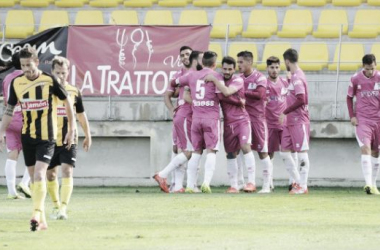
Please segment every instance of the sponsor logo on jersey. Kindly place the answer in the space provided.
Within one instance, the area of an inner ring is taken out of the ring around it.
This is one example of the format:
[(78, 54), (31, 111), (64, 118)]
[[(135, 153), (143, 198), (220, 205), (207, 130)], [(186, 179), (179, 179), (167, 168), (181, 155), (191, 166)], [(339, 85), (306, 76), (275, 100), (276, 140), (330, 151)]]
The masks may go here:
[(201, 101), (193, 100), (193, 106), (197, 107), (202, 106), (214, 106), (215, 102), (214, 104), (214, 101)]
[(47, 100), (42, 100), (28, 101), (22, 100), (21, 102), (21, 106), (22, 110), (29, 111), (33, 111), (44, 110), (49, 108), (49, 104)]
[(57, 115), (60, 116), (66, 117), (67, 116), (66, 112), (66, 108), (63, 106), (58, 106), (57, 109)]

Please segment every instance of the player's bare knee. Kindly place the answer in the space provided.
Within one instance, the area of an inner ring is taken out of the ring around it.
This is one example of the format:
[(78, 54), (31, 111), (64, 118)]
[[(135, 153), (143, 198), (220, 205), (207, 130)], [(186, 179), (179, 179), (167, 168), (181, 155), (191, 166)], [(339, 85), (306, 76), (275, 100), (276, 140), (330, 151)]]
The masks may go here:
[(372, 157), (377, 158), (379, 157), (379, 151), (372, 151), (371, 154)]
[(235, 159), (236, 157), (236, 153), (232, 152), (228, 152), (230, 153), (227, 153), (226, 157), (228, 158), (226, 159)]
[(242, 146), (241, 149), (244, 155), (245, 154), (250, 153), (251, 152), (251, 148), (249, 144), (246, 144)]
[(65, 178), (71, 178), (73, 175), (73, 166), (66, 164), (62, 164), (62, 177)]
[(272, 152), (270, 153), (268, 153), (268, 154), (271, 160), (272, 159), (274, 158), (274, 153)]
[(12, 160), (17, 161), (18, 157), (18, 151), (16, 150), (12, 150), (14, 151), (10, 151), (7, 156), (8, 159)]
[(370, 147), (365, 145), (366, 146), (362, 146), (361, 149), (361, 154), (364, 155), (371, 155), (371, 148)]
[(178, 149), (176, 145), (174, 145), (173, 148), (173, 153), (177, 154), (178, 153)]
[(190, 159), (191, 158), (192, 152), (190, 151), (183, 151), (183, 154), (187, 157), (185, 158)]
[(258, 152), (259, 157), (261, 160), (266, 158), (268, 155), (268, 153), (264, 152)]
[(50, 182), (55, 180), (57, 178), (57, 174), (55, 170), (56, 169), (49, 169), (51, 170), (47, 170), (46, 176), (48, 181), (50, 181)]

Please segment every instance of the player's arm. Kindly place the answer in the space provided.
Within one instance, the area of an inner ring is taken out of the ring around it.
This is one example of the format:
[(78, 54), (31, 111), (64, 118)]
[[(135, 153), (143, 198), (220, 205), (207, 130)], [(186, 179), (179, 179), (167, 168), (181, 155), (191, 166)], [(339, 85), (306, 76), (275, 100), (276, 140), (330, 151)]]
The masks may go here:
[(263, 86), (259, 86), (254, 90), (246, 90), (245, 92), (245, 96), (247, 99), (256, 100), (261, 100), (265, 98), (266, 92), (266, 88)]
[(175, 109), (172, 103), (171, 98), (173, 98), (174, 94), (174, 92), (172, 91), (166, 91), (164, 95), (164, 101), (167, 108), (170, 112), (172, 115), (174, 110)]
[(227, 97), (222, 93), (218, 93), (218, 97), (221, 102), (223, 102), (236, 106), (240, 107), (244, 107), (245, 105), (245, 99), (240, 98), (235, 95), (232, 95)]
[(192, 100), (190, 90), (188, 87), (184, 87), (184, 91), (183, 98), (185, 101), (186, 102), (190, 104), (192, 104)]
[(238, 90), (233, 86), (225, 86), (224, 82), (219, 81), (214, 75), (210, 74), (204, 78), (205, 83), (206, 82), (213, 82), (214, 84), (217, 88), (223, 95), (227, 97), (232, 95), (236, 93)]
[(80, 124), (83, 130), (85, 137), (83, 143), (83, 147), (86, 152), (89, 150), (92, 144), (92, 138), (90, 130), (89, 122), (87, 116), (85, 112), (81, 94), (80, 93), (78, 89), (78, 95), (77, 99), (76, 106), (77, 117)]
[(13, 83), (12, 81), (10, 88), (8, 100), (8, 105), (4, 106), (4, 112), (2, 117), (2, 121), (0, 127), (0, 151), (2, 151), (4, 141), (4, 137), (6, 129), (8, 128), (12, 120), (13, 116), (13, 112), (18, 101), (15, 91), (14, 90)]
[(358, 123), (354, 109), (353, 100), (356, 93), (356, 84), (355, 86), (353, 82), (351, 79), (351, 83), (349, 86), (348, 92), (346, 100), (348, 111), (351, 123), (353, 126), (357, 126), (358, 124)]
[(296, 97), (297, 98), (294, 103), (285, 109), (283, 113), (286, 115), (289, 114), (289, 113), (294, 111), (300, 107), (305, 104), (305, 94), (300, 94), (296, 95)]

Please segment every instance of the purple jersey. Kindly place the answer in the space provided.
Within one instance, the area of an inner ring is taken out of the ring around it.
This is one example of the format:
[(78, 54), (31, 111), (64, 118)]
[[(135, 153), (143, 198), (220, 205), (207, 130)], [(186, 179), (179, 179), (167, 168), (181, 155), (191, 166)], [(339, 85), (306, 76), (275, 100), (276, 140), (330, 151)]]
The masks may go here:
[(193, 71), (178, 78), (177, 77), (176, 83), (180, 85), (181, 87), (185, 86), (189, 86), (192, 98), (192, 102), (193, 118), (214, 119), (219, 119), (220, 117), (219, 99), (216, 93), (220, 93), (213, 82), (206, 82), (202, 79), (209, 74), (212, 74), (216, 77), (218, 77), (218, 73), (209, 68), (205, 68), (199, 71)]
[(356, 116), (359, 120), (380, 122), (380, 93), (379, 95), (380, 88), (380, 72), (375, 71), (372, 77), (368, 78), (364, 75), (363, 71), (362, 71), (355, 74), (351, 79), (351, 83), (348, 90), (348, 96), (352, 97), (356, 96), (356, 106), (355, 108), (356, 112)]
[(308, 124), (310, 123), (308, 107), (308, 91), (306, 78), (302, 70), (298, 69), (291, 77), (290, 82), (287, 89), (287, 94), (286, 101), (287, 107), (291, 106), (297, 99), (297, 94), (304, 94), (305, 104), (293, 111), (287, 114), (287, 118), (286, 125), (290, 126), (300, 124)]
[[(192, 114), (192, 108), (190, 104), (186, 102), (185, 101), (183, 98), (184, 93), (184, 89), (185, 88), (181, 87), (179, 89), (179, 95), (177, 101), (177, 107), (176, 107), (174, 116), (179, 116), (184, 117), (191, 118)], [(173, 79), (177, 79), (182, 76), (192, 71), (190, 68), (190, 70), (184, 69), (186, 68), (181, 68), (173, 77)], [(166, 91), (173, 92), (175, 91), (175, 88), (173, 88), (169, 83), (169, 87)]]
[[(21, 70), (16, 70), (6, 76), (3, 81), (3, 89), (4, 103), (8, 103), (9, 93), (9, 91), (12, 80), (18, 76), (23, 74), (23, 71)], [(18, 103), (15, 108), (14, 111), (11, 124), (9, 126), (11, 127), (15, 125), (15, 123), (23, 123), (23, 115), (22, 113), (20, 104)]]
[[(265, 121), (265, 104), (266, 98), (262, 98), (264, 99), (258, 100), (247, 99), (246, 104), (246, 109), (251, 119)], [(244, 87), (246, 91), (253, 90), (257, 89), (260, 86), (266, 88), (267, 83), (267, 79), (266, 78), (263, 74), (256, 70), (255, 70), (247, 77), (242, 74), (241, 75), (244, 81)]]
[(266, 115), (266, 119), (268, 128), (282, 128), (282, 126), (279, 122), (279, 118), (286, 108), (286, 98), (288, 83), (287, 81), (280, 77), (277, 78), (276, 82), (273, 82), (268, 76), (267, 83), (267, 94)]
[[(234, 124), (232, 123), (238, 122), (242, 120), (248, 120), (249, 118), (248, 114), (245, 108), (236, 106), (222, 101), (221, 104), (222, 109), (224, 118), (224, 121), (225, 125)], [(230, 80), (226, 81), (225, 82), (222, 75), (220, 75), (219, 80), (224, 82), (227, 87), (232, 87), (234, 88), (238, 91), (232, 95), (240, 98), (245, 99), (244, 94), (244, 82), (242, 78), (238, 76), (232, 76)]]

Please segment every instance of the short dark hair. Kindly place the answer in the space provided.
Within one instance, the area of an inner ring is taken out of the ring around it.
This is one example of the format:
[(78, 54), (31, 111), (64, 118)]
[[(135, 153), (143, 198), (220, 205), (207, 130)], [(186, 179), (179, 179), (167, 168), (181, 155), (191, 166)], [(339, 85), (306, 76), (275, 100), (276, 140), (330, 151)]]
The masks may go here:
[(254, 59), (252, 52), (248, 51), (242, 51), (238, 53), (237, 56), (238, 57), (243, 57), (245, 61), (246, 60), (254, 62), (253, 61), (253, 57)]
[(55, 66), (58, 65), (62, 67), (65, 63), (66, 64), (68, 68), (70, 65), (70, 63), (68, 59), (64, 57), (59, 56), (55, 56), (52, 61), (52, 70), (54, 70)]
[(19, 52), (15, 52), (12, 56), (12, 60), (11, 67), (12, 65), (15, 69), (19, 70), (21, 69), (20, 58), (20, 54)]
[(35, 48), (29, 46), (27, 47), (26, 47), (20, 50), (19, 54), (19, 58), (27, 58), (38, 59), (38, 54)]
[(187, 46), (183, 46), (180, 48), (180, 52), (182, 52), (184, 50), (189, 50), (193, 51), (193, 49), (191, 47)]
[(292, 63), (294, 63), (298, 62), (298, 52), (294, 49), (290, 48), (286, 50), (283, 54), (283, 56), (284, 60), (288, 60)]
[(229, 65), (230, 65), (232, 64), (235, 69), (236, 67), (236, 60), (232, 57), (228, 56), (224, 56), (226, 57), (223, 57), (222, 61), (222, 65), (225, 63)]
[(203, 56), (202, 63), (205, 67), (209, 67), (213, 66), (216, 62), (217, 57), (217, 53), (216, 53), (212, 51), (206, 51)]
[(364, 65), (370, 65), (375, 62), (376, 64), (376, 58), (374, 54), (366, 54), (362, 59), (363, 66)]
[(266, 61), (267, 66), (269, 66), (273, 64), (280, 64), (280, 60), (279, 58), (274, 56), (270, 56)]
[(190, 64), (192, 64), (193, 61), (198, 59), (198, 56), (204, 52), (193, 50), (195, 51), (192, 51), (189, 57)]

